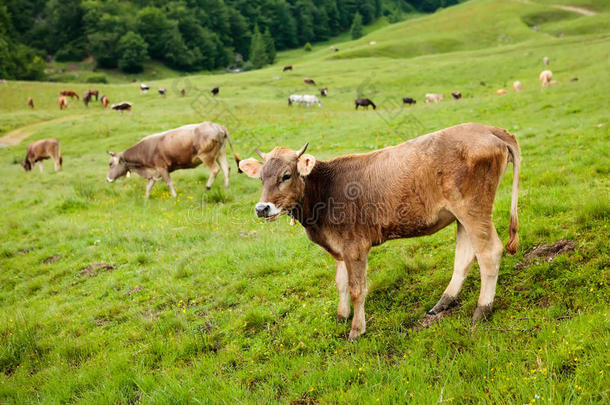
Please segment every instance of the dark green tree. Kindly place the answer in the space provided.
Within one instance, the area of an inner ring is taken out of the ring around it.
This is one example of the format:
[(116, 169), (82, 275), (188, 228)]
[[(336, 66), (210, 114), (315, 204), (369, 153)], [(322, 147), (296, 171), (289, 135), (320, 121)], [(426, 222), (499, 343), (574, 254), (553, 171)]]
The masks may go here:
[(264, 34), (263, 32), (262, 39), (264, 44), (265, 50), (267, 57), (267, 63), (271, 64), (275, 62), (276, 52), (275, 44), (273, 39), (270, 33), (269, 28), (266, 28)]
[(258, 69), (264, 66), (268, 63), (268, 57), (267, 52), (265, 48), (265, 44), (258, 28), (256, 25), (253, 33), (251, 43), (249, 55), (250, 55), (249, 61), (254, 68)]
[(147, 43), (141, 36), (131, 31), (122, 37), (119, 43), (119, 47), (120, 57), (118, 63), (119, 66), (123, 71), (131, 73), (137, 73), (143, 71), (143, 65), (147, 57)]
[(148, 46), (148, 52), (152, 58), (163, 59), (165, 55), (166, 45), (164, 41), (170, 34), (171, 27), (170, 23), (163, 12), (159, 9), (154, 7), (146, 7), (138, 13), (136, 21), (137, 33), (144, 39)]
[(364, 35), (362, 21), (362, 16), (358, 13), (356, 13), (354, 17), (353, 22), (351, 28), (351, 35), (352, 39), (357, 39), (363, 36)]

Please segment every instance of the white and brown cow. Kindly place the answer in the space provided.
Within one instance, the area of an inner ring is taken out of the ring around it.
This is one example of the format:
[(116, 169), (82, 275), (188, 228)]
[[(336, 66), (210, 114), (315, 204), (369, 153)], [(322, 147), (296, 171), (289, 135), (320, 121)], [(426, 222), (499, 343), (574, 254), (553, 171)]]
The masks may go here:
[(493, 203), (497, 189), (509, 162), (513, 162), (512, 202), (510, 213), (509, 240), (505, 248), (512, 255), (518, 247), (518, 228), (517, 205), (520, 164), (520, 149), (515, 137), (503, 129), (479, 124), (463, 124), (419, 137), (399, 145), (364, 154), (343, 156), (327, 161), (317, 161), (313, 155), (304, 154), (307, 144), (299, 152), (279, 147), (266, 154), (257, 150), (264, 162), (250, 158), (240, 162), (240, 167), (248, 176), (262, 180), (263, 192), (254, 210), (258, 216), (272, 221), (283, 214), (290, 214), (303, 225), (309, 238), (329, 252), (337, 260), (336, 281), (339, 294), (338, 319), (346, 319), (350, 314), (350, 297), (355, 310), (349, 338), (354, 339), (364, 333), (366, 328), (364, 306), (367, 291), (366, 280), (367, 257), (371, 248), (388, 240), (432, 234), (457, 221), (457, 241), (453, 276), (442, 296), (429, 313), (439, 313), (454, 304), (475, 257), (480, 265), (481, 287), (477, 308), (473, 316), (474, 321), (484, 318), (491, 313), (503, 248), (492, 220)]
[(27, 171), (31, 171), (37, 161), (38, 162), (40, 171), (42, 174), (43, 170), (42, 160), (51, 158), (54, 163), (54, 167), (55, 171), (61, 170), (63, 162), (61, 154), (61, 147), (59, 139), (50, 138), (37, 141), (34, 142), (27, 147), (25, 160), (21, 162), (21, 166)]
[(169, 174), (175, 170), (195, 168), (203, 163), (210, 169), (211, 173), (206, 185), (206, 190), (210, 189), (219, 171), (223, 171), (225, 179), (224, 183), (225, 187), (229, 187), (229, 166), (226, 155), (226, 148), (227, 142), (238, 165), (240, 160), (233, 150), (228, 131), (225, 127), (212, 122), (207, 121), (200, 124), (193, 124), (187, 125), (161, 133), (148, 136), (133, 146), (120, 153), (108, 152), (111, 155), (107, 177), (107, 182), (112, 182), (130, 172), (134, 172), (148, 180), (145, 197), (148, 198), (155, 182), (162, 179), (166, 182), (173, 197), (177, 196)]

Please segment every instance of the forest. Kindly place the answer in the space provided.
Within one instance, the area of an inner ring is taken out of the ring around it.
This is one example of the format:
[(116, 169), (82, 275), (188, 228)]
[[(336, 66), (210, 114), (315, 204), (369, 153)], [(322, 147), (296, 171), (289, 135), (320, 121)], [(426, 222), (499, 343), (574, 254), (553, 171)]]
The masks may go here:
[(92, 56), (98, 68), (111, 69), (118, 68), (125, 72), (134, 73), (141, 71), (145, 62), (150, 59), (157, 60), (176, 70), (191, 72), (232, 67), (247, 70), (261, 67), (274, 61), (276, 51), (293, 48), (325, 40), (350, 30), (357, 36), (361, 31), (361, 24), (365, 25), (384, 15), (391, 22), (400, 21), (407, 12), (432, 12), (439, 8), (455, 4), (458, 0), (226, 0), (184, 0), (180, 1), (144, 0), (123, 1), (115, 0), (0, 0), (0, 79), (44, 80), (46, 63), (50, 61), (79, 61)]

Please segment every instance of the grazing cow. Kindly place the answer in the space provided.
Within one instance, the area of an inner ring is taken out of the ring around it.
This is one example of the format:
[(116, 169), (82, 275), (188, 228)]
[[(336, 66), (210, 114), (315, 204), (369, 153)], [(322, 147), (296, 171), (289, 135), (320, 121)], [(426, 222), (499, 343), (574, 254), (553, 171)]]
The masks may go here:
[(200, 124), (190, 124), (158, 134), (147, 136), (135, 145), (119, 153), (108, 152), (111, 156), (107, 178), (107, 182), (112, 182), (132, 171), (144, 178), (148, 179), (145, 196), (148, 198), (155, 181), (163, 179), (168, 186), (173, 197), (177, 196), (170, 177), (170, 173), (176, 170), (194, 168), (203, 163), (210, 168), (210, 176), (206, 185), (206, 190), (210, 189), (219, 171), (223, 171), (225, 179), (224, 184), (227, 189), (229, 185), (229, 166), (226, 155), (226, 146), (228, 142), (237, 164), (240, 160), (232, 146), (228, 131), (226, 127), (207, 121)]
[(164, 98), (166, 95), (166, 89), (164, 88), (159, 88), (158, 91), (159, 95), (163, 96)]
[(140, 84), (140, 89), (142, 94), (146, 94), (149, 90), (149, 86), (143, 83)]
[(88, 89), (90, 96), (91, 97), (95, 96), (95, 100), (98, 101), (99, 91), (96, 89)]
[(326, 97), (328, 95), (328, 91), (327, 87), (325, 87), (320, 89), (320, 95), (324, 97)]
[(109, 102), (108, 98), (104, 95), (101, 95), (101, 96), (100, 100), (102, 104), (104, 109), (106, 109), (109, 103)]
[(184, 88), (180, 90), (180, 93), (182, 97), (184, 97), (186, 93), (186, 91)]
[(432, 93), (428, 93), (426, 94), (425, 95), (425, 103), (431, 103), (429, 102), (439, 103), (443, 98), (443, 94)]
[(357, 110), (360, 105), (366, 109), (368, 109), (369, 104), (371, 106), (372, 106), (374, 110), (376, 109), (376, 105), (373, 102), (373, 101), (367, 98), (358, 98), (356, 99), (355, 100), (355, 109)]
[(219, 87), (215, 87), (209, 91), (211, 92), (213, 96), (217, 96), (215, 95), (219, 94)]
[(521, 91), (523, 88), (522, 83), (519, 81), (515, 81), (513, 84), (514, 91), (517, 92)]
[(304, 153), (307, 145), (297, 152), (286, 148), (277, 147), (268, 153), (257, 152), (264, 162), (250, 158), (240, 162), (240, 167), (248, 176), (262, 180), (262, 195), (255, 207), (256, 215), (270, 221), (284, 214), (290, 215), (302, 224), (310, 240), (327, 250), (336, 261), (336, 281), (339, 294), (338, 319), (347, 319), (350, 314), (350, 298), (355, 309), (349, 339), (353, 340), (366, 331), (364, 304), (367, 293), (366, 278), (367, 257), (371, 248), (392, 239), (407, 238), (432, 234), (457, 221), (457, 243), (453, 277), (439, 301), (428, 313), (436, 314), (454, 305), (469, 270), (476, 258), (480, 267), (481, 289), (477, 308), (473, 316), (474, 322), (486, 318), (491, 312), (503, 247), (494, 226), (492, 215), (495, 194), (509, 162), (513, 162), (512, 200), (510, 212), (509, 239), (505, 249), (513, 255), (518, 247), (518, 227), (517, 206), (520, 166), (520, 148), (514, 136), (501, 128), (469, 123), (452, 127), (416, 138), (401, 144), (368, 153), (344, 156), (328, 161), (317, 161), (314, 156)]
[(547, 56), (546, 55), (543, 59), (543, 64), (546, 66), (548, 66), (550, 61), (549, 57)]
[(38, 161), (41, 174), (43, 171), (42, 161), (50, 158), (54, 161), (54, 167), (55, 171), (61, 170), (63, 162), (61, 151), (60, 141), (56, 139), (53, 138), (49, 139), (45, 139), (34, 142), (27, 147), (25, 160), (21, 162), (21, 166), (27, 171), (31, 171), (36, 162)]
[(64, 96), (59, 96), (57, 100), (60, 110), (62, 110), (68, 107), (68, 105), (67, 98)]
[(122, 115), (124, 111), (128, 111), (131, 112), (132, 108), (132, 104), (131, 102), (123, 101), (121, 103), (115, 104), (111, 106), (111, 109), (118, 111), (120, 111), (121, 115)]
[(453, 91), (451, 94), (454, 99), (457, 100), (461, 99), (462, 97), (461, 93), (458, 91)]
[(31, 109), (34, 109), (34, 104), (33, 99), (32, 97), (28, 97), (27, 104)]
[(370, 40), (369, 45), (374, 46), (372, 45), (376, 45), (376, 41), (371, 41)]
[(311, 78), (304, 78), (303, 80), (304, 84), (315, 85), (316, 85), (315, 81)]
[(498, 94), (496, 95), (502, 95), (507, 94), (507, 91), (504, 89), (498, 89), (496, 93)]
[(542, 87), (547, 87), (551, 85), (552, 79), (552, 72), (549, 70), (545, 70), (540, 73), (539, 78)]
[(403, 97), (403, 104), (407, 104), (411, 105), (416, 104), (416, 100), (410, 97)]
[(293, 70), (293, 66), (291, 65), (287, 65), (285, 66), (284, 66), (282, 71), (284, 72), (289, 70), (291, 71)]
[(290, 107), (293, 103), (297, 103), (301, 105), (306, 105), (304, 106), (308, 107), (312, 106), (317, 103), (320, 108), (322, 107), (321, 103), (317, 97), (313, 95), (291, 95), (288, 100), (288, 104)]
[(60, 92), (61, 97), (62, 96), (67, 96), (71, 98), (72, 100), (75, 96), (79, 101), (79, 97), (78, 95), (75, 91), (71, 90), (64, 90)]
[(88, 107), (88, 105), (91, 99), (91, 94), (89, 90), (87, 90), (83, 95), (83, 101), (86, 107)]
[(569, 81), (573, 82), (577, 82), (579, 80), (578, 77), (574, 77)]

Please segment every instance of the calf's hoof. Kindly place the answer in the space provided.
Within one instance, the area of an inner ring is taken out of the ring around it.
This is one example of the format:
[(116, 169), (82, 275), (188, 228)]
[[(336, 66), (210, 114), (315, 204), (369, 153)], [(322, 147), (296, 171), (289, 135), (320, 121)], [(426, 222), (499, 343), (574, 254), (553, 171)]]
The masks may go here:
[(439, 313), (456, 305), (457, 303), (457, 297), (452, 297), (448, 295), (444, 294), (443, 294), (437, 303), (432, 309), (427, 312), (428, 315), (435, 315)]
[(472, 321), (477, 322), (485, 320), (489, 318), (490, 318), (492, 311), (492, 305), (486, 305), (484, 306), (477, 306), (477, 307), (473, 315)]
[(353, 341), (360, 337), (360, 336), (364, 334), (364, 331), (357, 330), (352, 328), (349, 335), (348, 339), (349, 341)]
[(211, 189), (211, 187), (207, 186), (206, 186), (205, 190), (208, 191), (212, 190)]

